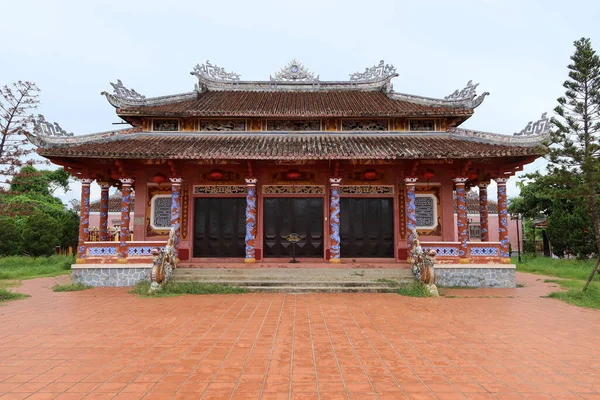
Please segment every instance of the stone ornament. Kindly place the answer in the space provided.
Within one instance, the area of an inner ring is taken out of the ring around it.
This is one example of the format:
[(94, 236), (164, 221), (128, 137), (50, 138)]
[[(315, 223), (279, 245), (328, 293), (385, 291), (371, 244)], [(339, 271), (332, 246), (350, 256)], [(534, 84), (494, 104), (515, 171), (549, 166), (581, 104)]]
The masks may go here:
[(110, 85), (113, 87), (114, 95), (115, 96), (121, 99), (140, 100), (145, 99), (145, 96), (140, 94), (133, 89), (130, 89), (124, 86), (121, 80), (117, 78), (117, 83), (110, 82)]
[(398, 76), (396, 69), (393, 65), (384, 63), (384, 60), (381, 60), (379, 64), (369, 68), (365, 68), (365, 72), (357, 72), (350, 74), (350, 82), (368, 82), (386, 80)]
[(160, 249), (156, 248), (152, 249), (153, 263), (150, 273), (150, 277), (151, 285), (150, 290), (151, 292), (159, 290), (167, 283), (177, 265), (178, 261), (176, 255), (175, 236), (176, 238), (175, 228), (172, 227), (169, 234), (169, 238), (165, 247)]
[(437, 288), (435, 284), (436, 280), (435, 261), (436, 251), (431, 249), (422, 248), (418, 236), (416, 228), (412, 228), (411, 233), (412, 241), (409, 254), (409, 261), (414, 275), (425, 287), (432, 296), (439, 296)]
[(466, 85), (462, 90), (456, 90), (451, 94), (445, 97), (444, 99), (449, 100), (473, 100), (476, 96), (476, 89), (479, 83), (475, 84), (472, 83), (472, 80), (469, 80)]
[(37, 118), (33, 117), (34, 132), (36, 135), (47, 136), (58, 136), (56, 137), (65, 136), (74, 136), (74, 134), (70, 132), (66, 132), (58, 123), (54, 122), (53, 124), (45, 120), (45, 118), (42, 114), (38, 114)]
[(273, 76), (269, 77), (271, 82), (292, 82), (315, 83), (319, 82), (319, 75), (315, 75), (314, 73), (308, 71), (301, 63), (294, 59), (284, 67)]
[(207, 60), (205, 64), (197, 64), (189, 74), (194, 75), (200, 79), (203, 78), (214, 81), (235, 82), (241, 81), (240, 80), (241, 75), (233, 72), (227, 72), (223, 67), (219, 67), (212, 64)]
[(550, 119), (547, 117), (547, 113), (543, 113), (540, 119), (535, 122), (530, 121), (524, 129), (517, 133), (514, 133), (513, 136), (526, 136), (541, 135), (543, 136), (548, 135), (551, 125)]

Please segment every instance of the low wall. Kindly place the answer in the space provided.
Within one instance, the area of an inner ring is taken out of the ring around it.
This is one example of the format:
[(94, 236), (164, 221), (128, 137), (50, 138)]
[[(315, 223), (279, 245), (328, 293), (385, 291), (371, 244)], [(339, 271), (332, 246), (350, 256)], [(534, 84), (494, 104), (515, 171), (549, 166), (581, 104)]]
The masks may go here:
[(480, 287), (507, 288), (516, 288), (515, 265), (507, 264), (443, 264), (435, 266), (436, 276), (436, 284), (440, 286), (457, 286)]
[(151, 264), (76, 264), (72, 266), (72, 279), (73, 283), (81, 283), (90, 286), (133, 286), (143, 280), (149, 280), (150, 276)]

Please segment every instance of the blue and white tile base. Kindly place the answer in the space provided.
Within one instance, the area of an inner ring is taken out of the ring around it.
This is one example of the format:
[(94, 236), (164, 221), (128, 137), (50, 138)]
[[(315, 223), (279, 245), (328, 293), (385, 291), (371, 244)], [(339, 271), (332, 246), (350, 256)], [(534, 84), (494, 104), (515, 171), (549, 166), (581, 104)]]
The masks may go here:
[(466, 267), (462, 266), (458, 267), (449, 267), (446, 265), (436, 265), (435, 269), (436, 273), (436, 284), (439, 286), (455, 286), (478, 287), (503, 288), (516, 288), (515, 267), (512, 265), (488, 265), (484, 264), (478, 265), (473, 264)]
[(150, 276), (151, 264), (112, 265), (102, 264), (91, 265), (87, 264), (72, 265), (72, 283), (81, 283), (90, 286), (100, 287), (105, 286), (133, 286), (143, 280), (149, 280)]

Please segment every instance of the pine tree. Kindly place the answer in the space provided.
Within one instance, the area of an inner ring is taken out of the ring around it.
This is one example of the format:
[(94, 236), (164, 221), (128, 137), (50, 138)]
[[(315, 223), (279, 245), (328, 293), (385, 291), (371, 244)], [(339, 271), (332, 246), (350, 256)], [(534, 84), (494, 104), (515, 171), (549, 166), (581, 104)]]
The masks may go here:
[[(571, 196), (583, 199), (590, 215), (595, 234), (597, 251), (600, 251), (600, 217), (598, 211), (598, 198), (600, 187), (600, 58), (593, 49), (590, 41), (586, 37), (574, 42), (575, 52), (571, 57), (572, 62), (568, 65), (569, 77), (562, 85), (566, 90), (564, 97), (558, 98), (558, 105), (554, 110), (558, 117), (552, 118), (552, 122), (556, 129), (552, 133), (552, 144), (549, 151), (549, 158), (551, 162), (549, 169), (549, 175), (559, 182), (573, 182), (573, 176), (579, 176), (578, 184), (574, 184), (571, 190)], [(586, 290), (598, 268), (600, 261), (600, 254), (598, 260), (593, 269), (584, 288)]]

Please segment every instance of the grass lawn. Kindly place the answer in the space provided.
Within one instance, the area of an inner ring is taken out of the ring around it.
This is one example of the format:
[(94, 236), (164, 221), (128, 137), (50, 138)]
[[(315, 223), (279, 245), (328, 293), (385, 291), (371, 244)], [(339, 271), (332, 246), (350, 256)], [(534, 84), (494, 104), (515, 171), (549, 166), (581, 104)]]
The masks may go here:
[(26, 257), (22, 256), (0, 257), (0, 280), (9, 280), (28, 279), (42, 277), (51, 277), (70, 273), (71, 264), (75, 261), (72, 256), (61, 256), (55, 255), (48, 257)]
[(167, 297), (188, 294), (194, 294), (198, 295), (205, 294), (230, 294), (247, 293), (246, 289), (242, 287), (229, 286), (190, 281), (191, 282), (168, 282), (161, 290), (150, 292), (150, 282), (146, 281), (142, 281), (137, 284), (131, 292), (132, 293), (145, 297)]
[(79, 291), (83, 290), (92, 289), (92, 286), (88, 286), (81, 283), (72, 283), (68, 284), (60, 285), (56, 285), (51, 289), (55, 292), (64, 292)]
[[(520, 264), (514, 256), (510, 261), (517, 266), (517, 271), (558, 277), (567, 279), (586, 280), (589, 276), (596, 261), (596, 259), (585, 260), (583, 261), (572, 259), (553, 259), (549, 257), (522, 257), (523, 260)], [(600, 278), (597, 273), (594, 280), (600, 283)]]
[(565, 291), (553, 292), (548, 297), (559, 299), (571, 304), (588, 308), (600, 309), (600, 276), (597, 272), (593, 281), (586, 292), (581, 291), (596, 261), (595, 259), (581, 261), (570, 259), (554, 259), (547, 257), (540, 257), (532, 258), (528, 257), (523, 259), (523, 263), (518, 263), (516, 259), (511, 259), (517, 266), (517, 271), (557, 277), (563, 279), (549, 279), (544, 282), (558, 283)]

